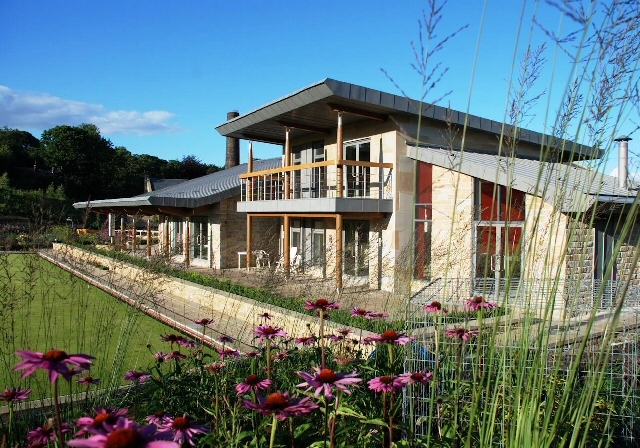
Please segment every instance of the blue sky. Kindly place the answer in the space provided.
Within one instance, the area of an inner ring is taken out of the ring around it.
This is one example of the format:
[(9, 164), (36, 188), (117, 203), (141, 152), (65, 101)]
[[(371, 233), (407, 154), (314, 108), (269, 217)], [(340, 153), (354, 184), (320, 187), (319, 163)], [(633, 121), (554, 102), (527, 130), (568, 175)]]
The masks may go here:
[[(135, 154), (151, 154), (168, 160), (193, 154), (206, 163), (224, 165), (224, 140), (215, 130), (231, 109), (243, 113), (327, 77), (398, 94), (398, 90), (380, 69), (385, 69), (411, 98), (420, 96), (420, 79), (410, 66), (414, 59), (411, 42), (418, 39), (418, 21), (427, 2), (410, 0), (398, 2), (370, 0), (308, 2), (304, 1), (139, 1), (38, 1), (4, 0), (0, 2), (0, 16), (4, 18), (0, 33), (0, 125), (27, 130), (39, 137), (43, 130), (62, 124), (95, 123), (114, 144), (124, 146)], [(515, 0), (488, 0), (483, 23), (484, 1), (449, 0), (437, 33), (441, 37), (466, 24), (470, 26), (451, 39), (433, 61), (450, 69), (428, 100), (439, 98), (445, 91), (453, 91), (440, 105), (503, 121), (512, 62), (523, 55), (529, 37), (535, 46), (542, 41), (542, 33), (530, 23), (536, 4), (528, 1), (525, 9)], [(548, 91), (536, 108), (528, 128), (543, 131), (547, 101), (557, 104), (567, 79), (561, 56), (553, 70), (553, 47), (544, 54), (549, 61), (534, 91)], [(555, 29), (561, 15), (542, 3), (535, 12), (540, 20)], [(278, 147), (262, 145), (256, 149), (256, 157), (268, 157), (281, 153)], [(247, 142), (242, 143), (242, 161), (246, 160)], [(630, 150), (638, 149), (639, 138), (630, 142)], [(620, 133), (630, 133), (633, 128), (623, 124)]]

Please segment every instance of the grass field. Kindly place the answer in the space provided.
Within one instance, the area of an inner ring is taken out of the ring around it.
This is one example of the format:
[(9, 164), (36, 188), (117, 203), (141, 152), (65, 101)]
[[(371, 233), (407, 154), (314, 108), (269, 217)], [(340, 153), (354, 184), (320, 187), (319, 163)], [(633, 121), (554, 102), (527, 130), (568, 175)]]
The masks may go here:
[[(147, 344), (152, 344), (151, 350), (167, 352), (169, 348), (168, 344), (160, 341), (160, 335), (173, 332), (171, 328), (135, 310), (95, 287), (89, 285), (73, 275), (34, 255), (0, 255), (0, 389), (7, 387), (29, 387), (33, 389), (32, 398), (48, 397), (51, 393), (50, 386), (43, 372), (38, 372), (21, 381), (19, 372), (12, 371), (16, 363), (21, 360), (14, 352), (23, 349), (45, 352), (53, 348), (63, 350), (70, 354), (83, 353), (95, 356), (94, 364), (90, 372), (91, 376), (101, 379), (101, 387), (113, 387), (122, 383), (123, 374), (130, 369), (145, 369), (153, 361)], [(69, 386), (62, 380), (61, 393), (81, 391), (74, 379)]]

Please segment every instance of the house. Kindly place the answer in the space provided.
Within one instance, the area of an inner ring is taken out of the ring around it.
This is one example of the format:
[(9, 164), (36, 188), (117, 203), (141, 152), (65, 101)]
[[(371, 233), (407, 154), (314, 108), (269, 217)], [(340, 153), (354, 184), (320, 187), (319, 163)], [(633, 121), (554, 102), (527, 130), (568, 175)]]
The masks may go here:
[[(113, 215), (146, 216), (158, 216), (158, 243), (155, 247), (161, 254), (165, 254), (186, 265), (215, 268), (233, 268), (239, 265), (239, 252), (244, 251), (246, 236), (246, 217), (244, 213), (238, 213), (235, 207), (240, 195), (240, 182), (239, 175), (247, 171), (247, 164), (238, 164), (239, 152), (235, 150), (226, 169), (191, 180), (165, 182), (165, 187), (128, 198), (107, 199), (75, 203), (74, 208), (89, 208), (95, 212), (109, 215), (109, 235), (113, 235)], [(276, 168), (280, 163), (280, 159), (252, 161), (256, 169), (265, 170)], [(266, 226), (263, 233), (268, 234), (273, 223), (266, 220), (262, 224)], [(229, 146), (233, 149), (238, 146), (238, 140), (231, 139)], [(271, 248), (265, 239), (265, 252), (276, 250)], [(151, 233), (149, 223), (146, 235)], [(151, 251), (150, 243), (146, 248)]]
[[(614, 284), (621, 278), (637, 277), (636, 268), (630, 261), (636, 252), (638, 234), (635, 225), (636, 191), (618, 184), (618, 180), (588, 168), (588, 162), (602, 157), (603, 151), (478, 117), (337, 80), (325, 79), (239, 116), (233, 116), (216, 128), (222, 136), (283, 145), (282, 163), (269, 168), (248, 165), (240, 176), (242, 185), (236, 211), (247, 215), (246, 253), (251, 253), (266, 224), (277, 227), (277, 244), (286, 276), (294, 270), (307, 275), (334, 279), (337, 290), (356, 285), (392, 291), (422, 291), (422, 297), (467, 297), (478, 294), (506, 299), (544, 302), (552, 298), (566, 308), (569, 298), (592, 301), (598, 287), (616, 292)], [(546, 286), (544, 279), (561, 279), (552, 287)], [(634, 223), (631, 232), (623, 223)], [(523, 294), (524, 285), (529, 287), (526, 298)]]

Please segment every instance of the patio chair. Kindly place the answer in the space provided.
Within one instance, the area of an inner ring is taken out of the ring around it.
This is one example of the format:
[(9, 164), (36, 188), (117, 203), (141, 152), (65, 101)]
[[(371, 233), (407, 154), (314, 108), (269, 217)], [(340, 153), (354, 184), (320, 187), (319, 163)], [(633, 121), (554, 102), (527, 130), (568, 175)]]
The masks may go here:
[[(290, 247), (290, 255), (289, 259), (290, 265), (290, 270), (292, 271), (299, 272), (301, 267), (301, 256), (297, 253), (298, 249), (297, 247)], [(284, 257), (282, 254), (276, 264), (276, 272), (283, 272), (284, 268)]]
[(255, 266), (259, 268), (263, 268), (266, 266), (270, 267), (270, 259), (269, 255), (266, 251), (262, 250), (255, 250), (251, 252), (255, 256), (256, 262)]

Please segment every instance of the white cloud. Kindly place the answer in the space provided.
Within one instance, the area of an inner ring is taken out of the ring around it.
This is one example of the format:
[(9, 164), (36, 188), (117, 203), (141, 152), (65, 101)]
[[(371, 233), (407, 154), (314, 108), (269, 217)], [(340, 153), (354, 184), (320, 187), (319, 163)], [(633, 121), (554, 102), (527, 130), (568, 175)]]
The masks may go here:
[(78, 125), (82, 123), (91, 123), (97, 125), (105, 136), (120, 134), (129, 135), (145, 135), (175, 133), (182, 130), (174, 121), (175, 116), (172, 112), (158, 110), (142, 112), (133, 110), (129, 111), (125, 110), (109, 111), (103, 105), (86, 103), (57, 97), (45, 93), (29, 92), (13, 90), (0, 84), (0, 126), (7, 126), (12, 128), (45, 130), (60, 125)]

